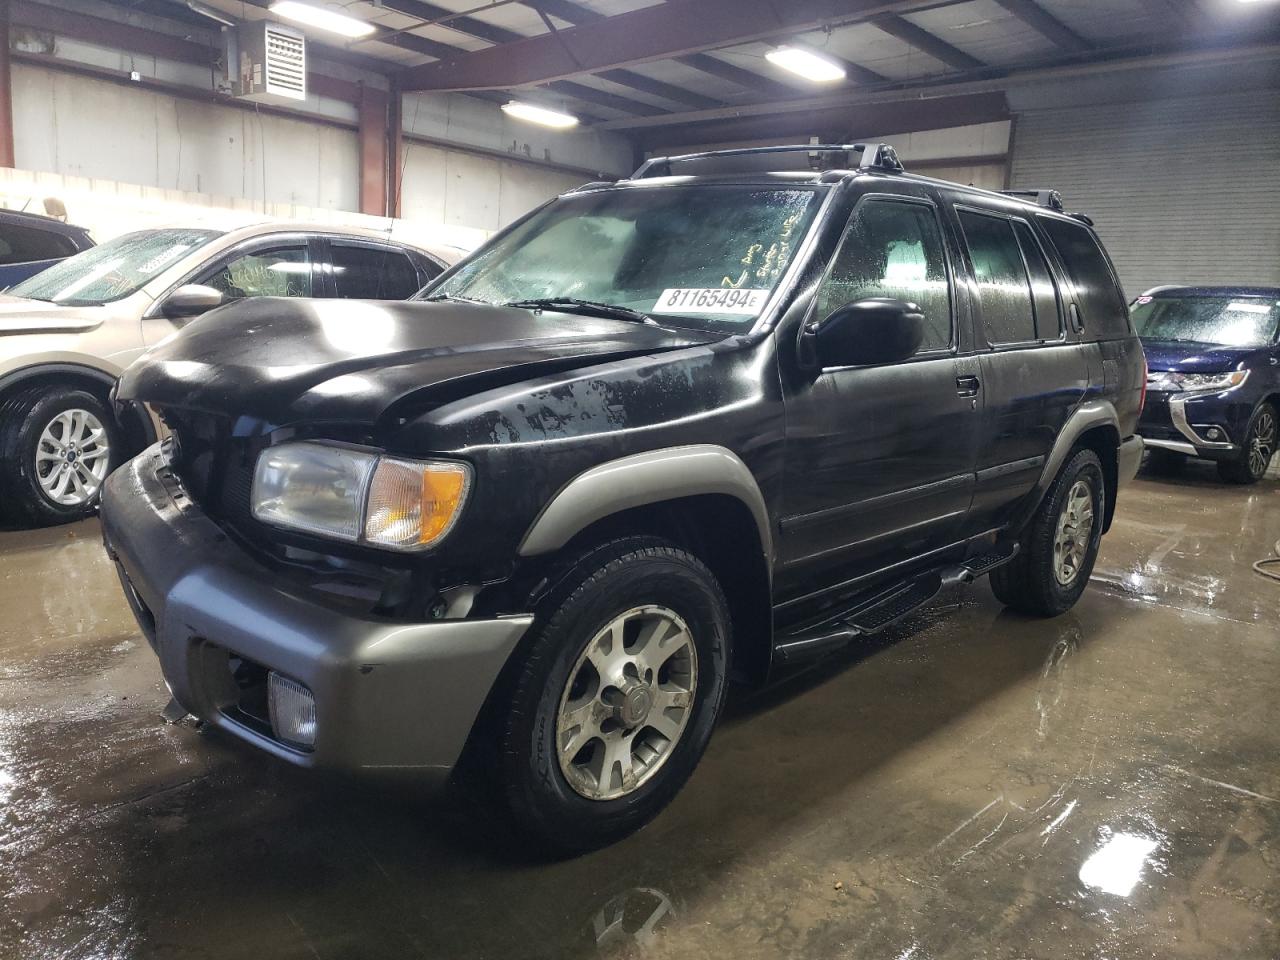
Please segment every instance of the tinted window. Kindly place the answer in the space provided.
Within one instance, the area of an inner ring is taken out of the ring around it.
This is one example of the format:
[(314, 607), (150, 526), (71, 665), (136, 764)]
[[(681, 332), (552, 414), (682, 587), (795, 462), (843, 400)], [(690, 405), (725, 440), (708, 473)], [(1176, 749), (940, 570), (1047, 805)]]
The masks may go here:
[(53, 232), (14, 224), (0, 224), (0, 264), (14, 264), (68, 257), (77, 252), (74, 242), (69, 238)]
[(920, 350), (944, 348), (951, 344), (951, 310), (944, 249), (934, 209), (922, 204), (889, 200), (866, 200), (859, 208), (841, 243), (819, 295), (817, 317), (824, 317), (846, 303), (870, 297), (890, 297), (917, 303), (925, 316), (925, 333)]
[(1122, 292), (1115, 279), (1108, 262), (1093, 233), (1084, 225), (1052, 218), (1040, 218), (1040, 222), (1051, 239), (1076, 290), (1077, 300), (1086, 330), (1105, 336), (1118, 336), (1128, 333), (1127, 309)]
[(1026, 223), (1015, 221), (1013, 225), (1021, 247), (1031, 283), (1035, 313), (1035, 328), (1037, 338), (1043, 340), (1057, 340), (1061, 332), (1059, 300), (1055, 283), (1042, 250), (1032, 230)]
[(1011, 221), (960, 210), (959, 214), (979, 290), (981, 314), (989, 344), (1004, 344), (1036, 340), (1036, 328), (1030, 287), (1020, 248)]
[(235, 257), (201, 282), (221, 291), (228, 300), (257, 296), (294, 297), (312, 297), (312, 269), (306, 245), (297, 245), (253, 252)]
[(331, 243), (331, 258), (337, 298), (404, 300), (416, 293), (421, 285), (413, 262), (404, 253), (388, 249)]

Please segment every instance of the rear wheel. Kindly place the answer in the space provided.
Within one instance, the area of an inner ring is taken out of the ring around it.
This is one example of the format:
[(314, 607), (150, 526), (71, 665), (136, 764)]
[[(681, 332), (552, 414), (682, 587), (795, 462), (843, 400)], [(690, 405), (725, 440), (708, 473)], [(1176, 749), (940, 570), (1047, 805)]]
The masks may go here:
[(507, 805), (522, 834), (546, 851), (561, 855), (582, 852), (617, 840), (642, 826), (666, 806), (687, 780), (704, 752), (725, 697), (729, 632), (728, 606), (715, 578), (699, 559), (671, 544), (649, 538), (625, 538), (587, 552), (539, 617), (531, 643), (522, 655), (500, 729), (498, 770)]
[(1091, 449), (1077, 450), (1064, 466), (1042, 502), (1022, 539), (1020, 552), (1013, 560), (992, 572), (990, 579), (996, 597), (1012, 609), (1034, 616), (1057, 616), (1073, 606), (1085, 589), (1096, 559), (1100, 543), (1105, 502), (1104, 476), (1099, 458)]
[(1263, 403), (1258, 407), (1248, 425), (1240, 453), (1235, 459), (1218, 461), (1219, 476), (1225, 481), (1238, 484), (1254, 484), (1263, 477), (1277, 449), (1278, 420), (1275, 408), (1270, 403)]
[(43, 386), (16, 395), (0, 406), (0, 489), (9, 518), (25, 525), (48, 525), (81, 519), (94, 512), (106, 476), (116, 464), (123, 445), (116, 423), (103, 402), (85, 390)]

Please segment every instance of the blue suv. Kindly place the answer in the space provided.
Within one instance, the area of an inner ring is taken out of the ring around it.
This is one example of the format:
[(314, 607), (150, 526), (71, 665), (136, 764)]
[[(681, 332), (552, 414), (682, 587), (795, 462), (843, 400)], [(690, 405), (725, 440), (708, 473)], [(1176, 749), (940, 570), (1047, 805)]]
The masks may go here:
[(1179, 459), (1185, 455), (1215, 460), (1222, 480), (1243, 484), (1255, 483), (1264, 475), (1277, 447), (1277, 426), (1280, 421), (1280, 287), (1208, 286), (1162, 286), (1149, 290), (1131, 304), (1132, 321), (1145, 349), (1148, 365), (1148, 392), (1138, 431), (1154, 457)]

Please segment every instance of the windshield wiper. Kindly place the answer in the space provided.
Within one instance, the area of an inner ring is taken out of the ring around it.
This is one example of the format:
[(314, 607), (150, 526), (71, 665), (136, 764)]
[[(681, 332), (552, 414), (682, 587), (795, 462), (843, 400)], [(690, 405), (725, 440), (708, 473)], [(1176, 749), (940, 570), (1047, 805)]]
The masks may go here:
[(449, 301), (460, 302), (484, 305), (492, 305), (490, 301), (448, 294), (438, 294), (428, 297), (422, 298), (421, 302), (434, 302)]
[(657, 326), (658, 322), (644, 313), (624, 306), (575, 298), (558, 297), (549, 298), (517, 300), (504, 303), (503, 306), (531, 309), (551, 309), (569, 313), (577, 313)]

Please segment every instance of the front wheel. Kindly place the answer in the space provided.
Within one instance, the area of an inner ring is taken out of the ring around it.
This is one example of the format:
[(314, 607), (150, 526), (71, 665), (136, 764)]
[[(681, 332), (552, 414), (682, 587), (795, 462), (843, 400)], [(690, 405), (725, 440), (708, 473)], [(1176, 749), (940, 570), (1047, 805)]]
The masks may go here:
[(656, 816), (672, 799), (692, 773), (708, 743), (725, 697), (730, 629), (726, 600), (716, 579), (700, 560), (670, 543), (649, 538), (625, 538), (587, 552), (539, 617), (531, 643), (523, 653), (500, 731), (499, 774), (507, 805), (523, 835), (546, 851), (562, 855), (584, 852), (622, 838)]
[(1073, 606), (1085, 589), (1099, 550), (1105, 505), (1105, 482), (1100, 460), (1091, 449), (1077, 450), (1064, 466), (1043, 500), (1021, 542), (1022, 549), (1013, 560), (992, 572), (990, 579), (995, 596), (1012, 610), (1035, 616), (1057, 616)]
[(15, 396), (0, 405), (0, 485), (4, 506), (10, 518), (28, 526), (44, 526), (81, 519), (94, 512), (105, 478), (118, 461), (123, 445), (116, 424), (105, 404), (92, 394), (80, 389), (51, 386), (35, 388)]
[(1254, 484), (1263, 477), (1277, 448), (1278, 423), (1276, 410), (1268, 403), (1263, 403), (1256, 410), (1247, 427), (1240, 454), (1235, 459), (1219, 461), (1217, 470), (1224, 481), (1239, 484)]

